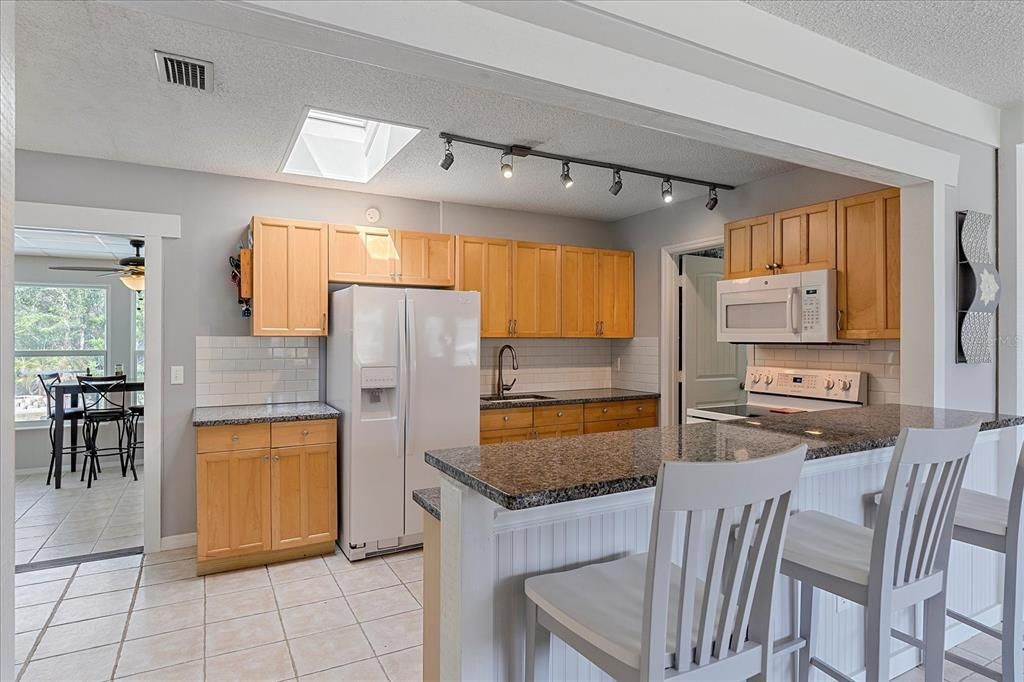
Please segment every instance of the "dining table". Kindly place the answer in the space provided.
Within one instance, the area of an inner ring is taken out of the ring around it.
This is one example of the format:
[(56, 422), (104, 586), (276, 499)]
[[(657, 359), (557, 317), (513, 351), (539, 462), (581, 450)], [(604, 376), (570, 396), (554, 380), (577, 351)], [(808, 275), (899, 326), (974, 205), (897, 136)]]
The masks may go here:
[[(62, 472), (64, 448), (65, 395), (69, 397), (70, 407), (78, 407), (80, 398), (83, 391), (83, 387), (77, 380), (57, 382), (51, 385), (54, 401), (54, 435), (53, 444), (55, 461), (54, 472), (54, 484), (56, 489), (60, 489), (62, 484)], [(78, 426), (79, 418), (76, 416), (67, 418), (71, 421), (70, 443), (72, 447), (71, 454), (71, 472), (76, 471), (77, 465)], [(121, 390), (127, 393), (138, 393), (144, 391), (144, 382), (127, 380)]]

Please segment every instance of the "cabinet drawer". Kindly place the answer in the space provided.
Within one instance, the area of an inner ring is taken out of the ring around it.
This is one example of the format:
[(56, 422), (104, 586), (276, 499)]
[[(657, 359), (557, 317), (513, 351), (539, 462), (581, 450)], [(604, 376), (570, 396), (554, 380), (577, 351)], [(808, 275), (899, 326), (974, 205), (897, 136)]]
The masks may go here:
[(533, 408), (528, 407), (524, 408), (516, 408), (489, 410), (482, 410), (480, 416), (480, 431), (487, 431), (516, 428), (525, 428), (533, 426)]
[(271, 425), (271, 442), (273, 448), (318, 444), (334, 443), (337, 439), (337, 420), (328, 420), (301, 421), (291, 422), (276, 422)]
[(585, 406), (585, 419), (587, 423), (600, 421), (652, 416), (657, 416), (657, 400), (630, 400), (589, 404)]
[(566, 425), (571, 425), (583, 422), (583, 405), (564, 405), (562, 406), (538, 407), (533, 407), (533, 425), (539, 427), (543, 426)]
[(656, 416), (625, 419), (608, 420), (586, 423), (584, 429), (587, 434), (646, 428), (657, 426), (657, 420)]
[(271, 425), (267, 423), (257, 423), (255, 424), (207, 426), (197, 428), (197, 452), (224, 452), (271, 447)]
[(500, 430), (482, 431), (480, 435), (480, 445), (486, 445), (502, 443), (522, 441), (531, 439), (534, 433), (532, 428), (529, 427), (525, 428), (506, 429)]

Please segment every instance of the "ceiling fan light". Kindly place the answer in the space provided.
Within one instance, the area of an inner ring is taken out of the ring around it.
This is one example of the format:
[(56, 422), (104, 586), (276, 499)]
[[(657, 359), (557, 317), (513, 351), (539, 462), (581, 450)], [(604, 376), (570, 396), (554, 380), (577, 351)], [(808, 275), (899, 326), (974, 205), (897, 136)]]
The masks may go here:
[(119, 277), (120, 281), (128, 288), (136, 292), (145, 290), (145, 278), (143, 274), (126, 274)]

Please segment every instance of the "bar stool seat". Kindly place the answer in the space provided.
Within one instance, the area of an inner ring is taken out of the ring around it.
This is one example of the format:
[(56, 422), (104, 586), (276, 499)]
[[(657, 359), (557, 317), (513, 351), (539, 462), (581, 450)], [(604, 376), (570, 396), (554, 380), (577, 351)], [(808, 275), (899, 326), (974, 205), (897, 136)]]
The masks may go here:
[(795, 514), (790, 520), (784, 558), (789, 570), (805, 577), (791, 576), (799, 580), (808, 579), (815, 583), (826, 576), (837, 578), (836, 587), (845, 591), (840, 595), (862, 604), (866, 597), (866, 588), (869, 582), (871, 550), (873, 534), (870, 529), (831, 515), (815, 511), (806, 511)]
[(961, 492), (955, 518), (953, 536), (954, 540), (960, 540), (970, 531), (991, 536), (991, 546), (985, 545), (996, 551), (1004, 551), (1010, 507), (1010, 501), (1005, 498), (964, 488)]

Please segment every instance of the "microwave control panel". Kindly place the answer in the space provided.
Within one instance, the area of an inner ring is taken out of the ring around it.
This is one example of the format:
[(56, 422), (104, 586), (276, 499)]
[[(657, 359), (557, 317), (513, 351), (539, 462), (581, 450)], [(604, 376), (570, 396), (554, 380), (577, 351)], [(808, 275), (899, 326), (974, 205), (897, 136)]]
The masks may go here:
[(801, 369), (755, 366), (749, 366), (746, 371), (745, 388), (748, 392), (785, 396), (832, 400), (861, 403), (866, 402), (867, 382), (863, 372), (822, 369)]
[(804, 334), (817, 331), (821, 327), (824, 314), (822, 303), (822, 294), (821, 287), (804, 287), (802, 291), (801, 301), (802, 315), (802, 331)]

